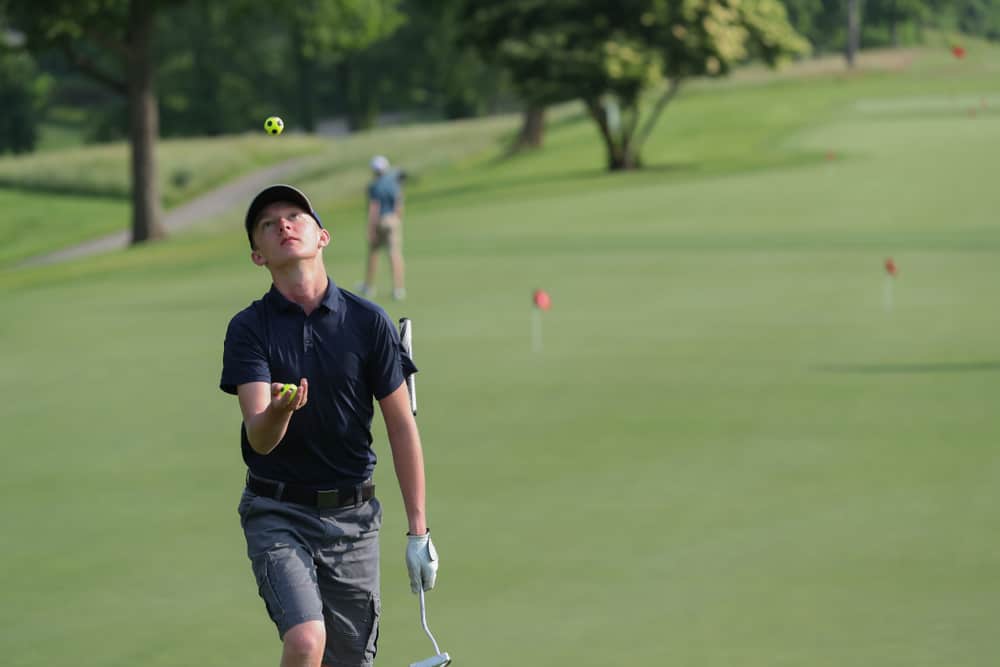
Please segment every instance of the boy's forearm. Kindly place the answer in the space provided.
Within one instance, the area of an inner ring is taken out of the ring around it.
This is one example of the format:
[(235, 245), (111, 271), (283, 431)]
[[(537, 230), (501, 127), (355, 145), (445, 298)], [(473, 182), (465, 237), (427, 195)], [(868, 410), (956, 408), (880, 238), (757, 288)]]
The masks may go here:
[(395, 433), (390, 431), (389, 437), (393, 458), (393, 463), (408, 520), (408, 532), (413, 535), (421, 535), (427, 532), (425, 505), (426, 499), (424, 465), (421, 445), (415, 423), (411, 422), (412, 426), (399, 428)]
[(255, 415), (245, 422), (248, 440), (252, 449), (259, 454), (266, 455), (273, 451), (285, 435), (291, 415), (291, 411), (275, 410), (270, 404), (266, 409)]

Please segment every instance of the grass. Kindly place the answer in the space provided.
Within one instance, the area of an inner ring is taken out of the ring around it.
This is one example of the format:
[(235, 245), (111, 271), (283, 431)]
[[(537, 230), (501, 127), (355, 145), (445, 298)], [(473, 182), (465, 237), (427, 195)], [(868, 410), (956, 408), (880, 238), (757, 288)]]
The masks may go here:
[(36, 151), (57, 151), (82, 146), (86, 140), (86, 112), (81, 109), (74, 109), (66, 107), (53, 107), (47, 111), (39, 124), (39, 133)]
[[(269, 164), (320, 152), (324, 144), (314, 137), (292, 136), (278, 142), (265, 135), (244, 135), (231, 137), (169, 140), (158, 143), (157, 149), (159, 182), (165, 206), (169, 207), (221, 183)], [(42, 151), (27, 155), (0, 159), (0, 185), (50, 193), (117, 197), (126, 199), (130, 190), (129, 169), (129, 150), (127, 144), (117, 143), (82, 146), (56, 151)]]
[[(486, 144), (463, 153), (443, 127), (418, 139), (399, 129), (393, 140), (428, 165), (410, 191), (407, 225), (410, 300), (382, 303), (392, 316), (415, 321), (421, 426), (429, 469), (430, 521), (443, 560), (438, 587), (428, 599), (430, 624), (445, 650), (469, 664), (631, 664), (986, 667), (998, 653), (997, 539), (1000, 425), (995, 416), (1000, 236), (992, 165), (1000, 122), (991, 105), (974, 117), (942, 100), (1000, 93), (987, 74), (1000, 57), (994, 51), (965, 78), (921, 60), (906, 72), (725, 84), (680, 98), (650, 143), (644, 174), (599, 175), (600, 148), (590, 127), (569, 117), (550, 134), (545, 152), (497, 163)], [(229, 316), (267, 288), (267, 278), (249, 263), (237, 216), (160, 244), (63, 265), (0, 272), (1, 338), (0, 419), (6, 425), (0, 474), (7, 540), (0, 561), (0, 645), (6, 664), (22, 667), (71, 661), (85, 665), (275, 664), (279, 645), (254, 590), (234, 509), (242, 482), (236, 402), (217, 390), (222, 338)], [(384, 613), (379, 665), (407, 664), (429, 654), (402, 566), (405, 528), (383, 429), (377, 424), (378, 482), (386, 509), (383, 544)], [(335, 235), (327, 262), (334, 279), (349, 287), (361, 274), (361, 231), (352, 171), (317, 167), (305, 182)], [(541, 354), (530, 352), (530, 293), (540, 286), (553, 295)], [(891, 310), (884, 305), (886, 256), (900, 266)]]

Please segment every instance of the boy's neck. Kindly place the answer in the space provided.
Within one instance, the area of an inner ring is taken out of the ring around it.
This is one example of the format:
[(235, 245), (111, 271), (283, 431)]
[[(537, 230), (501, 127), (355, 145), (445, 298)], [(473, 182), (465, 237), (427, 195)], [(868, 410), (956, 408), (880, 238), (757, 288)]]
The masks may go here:
[(323, 264), (321, 260), (314, 262), (302, 263), (277, 271), (272, 271), (272, 280), (278, 291), (287, 299), (301, 306), (307, 315), (314, 311), (322, 301), (325, 295), (329, 280)]

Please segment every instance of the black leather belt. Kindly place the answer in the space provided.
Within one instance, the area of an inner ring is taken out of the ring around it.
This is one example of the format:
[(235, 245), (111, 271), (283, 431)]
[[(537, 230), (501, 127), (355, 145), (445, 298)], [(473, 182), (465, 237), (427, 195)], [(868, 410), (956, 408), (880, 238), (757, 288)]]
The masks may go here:
[(322, 509), (336, 508), (354, 505), (359, 505), (371, 499), (374, 495), (375, 484), (370, 480), (347, 488), (323, 490), (317, 490), (286, 483), (261, 478), (248, 474), (246, 486), (255, 494), (281, 501), (285, 501)]

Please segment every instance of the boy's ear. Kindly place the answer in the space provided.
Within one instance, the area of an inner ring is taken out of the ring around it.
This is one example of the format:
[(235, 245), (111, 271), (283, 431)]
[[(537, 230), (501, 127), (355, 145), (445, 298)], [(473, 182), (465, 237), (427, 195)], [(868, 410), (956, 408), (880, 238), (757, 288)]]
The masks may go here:
[(267, 261), (256, 249), (251, 251), (251, 259), (255, 265), (260, 266), (265, 266), (267, 263)]
[(322, 228), (319, 235), (319, 247), (324, 248), (329, 245), (331, 240), (331, 236), (330, 232), (326, 228)]

